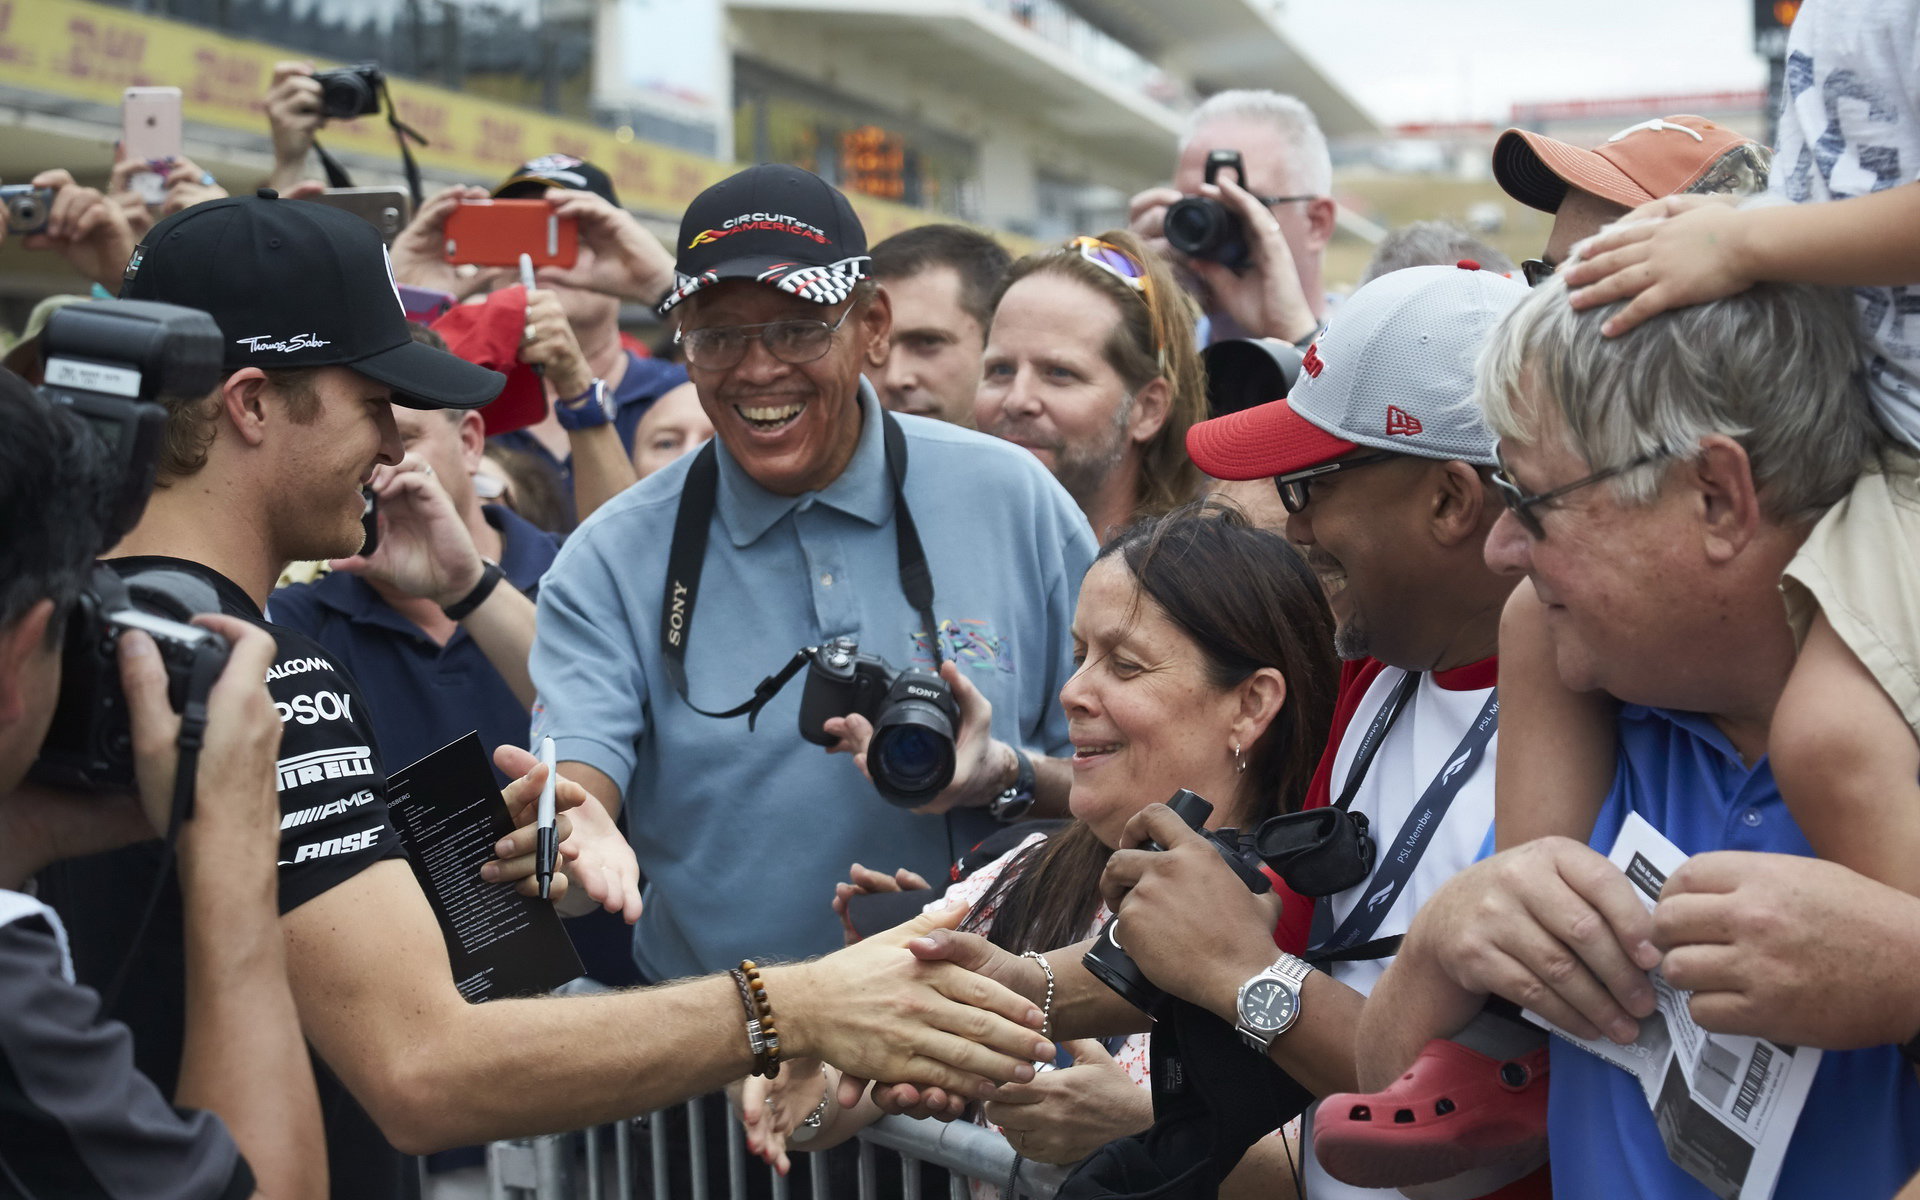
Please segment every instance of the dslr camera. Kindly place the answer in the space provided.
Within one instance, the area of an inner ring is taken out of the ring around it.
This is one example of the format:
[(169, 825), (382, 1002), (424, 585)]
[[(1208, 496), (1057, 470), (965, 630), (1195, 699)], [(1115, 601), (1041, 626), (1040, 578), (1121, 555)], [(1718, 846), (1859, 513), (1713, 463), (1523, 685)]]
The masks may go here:
[[(117, 542), (137, 521), (152, 490), (166, 418), (162, 397), (206, 395), (223, 378), (220, 329), (208, 314), (176, 306), (142, 301), (100, 301), (72, 304), (51, 314), (42, 336), (45, 370), (40, 395), (51, 405), (77, 414), (103, 443), (119, 484), (102, 502), (106, 546)], [(173, 571), (143, 572), (126, 581), (106, 566), (97, 566), (67, 619), (60, 691), (50, 729), (29, 777), (43, 783), (76, 790), (131, 789), (135, 782), (128, 712), (119, 681), (116, 646), (120, 632), (136, 628), (153, 635), (169, 677), (169, 698), (178, 710), (204, 702), (227, 658), (228, 644), (216, 634), (186, 623), (197, 613), (218, 611), (217, 595), (201, 579)]]
[(312, 77), (322, 87), (322, 109), (325, 118), (345, 120), (379, 113), (386, 84), (384, 74), (376, 63), (367, 62), (350, 66), (315, 72)]
[[(1245, 230), (1239, 217), (1221, 201), (1201, 195), (1183, 197), (1167, 209), (1163, 223), (1163, 234), (1171, 248), (1189, 257), (1214, 261), (1238, 271), (1250, 263), (1251, 256)], [(1211, 151), (1205, 166), (1205, 183), (1216, 184), (1218, 175), (1224, 170), (1231, 170), (1241, 187), (1247, 186), (1242, 157), (1238, 150)]]
[[(1152, 1014), (1162, 1005), (1166, 994), (1142, 973), (1122, 944), (1119, 917), (1115, 915), (1100, 931), (1093, 947), (1083, 957), (1083, 964), (1092, 974), (1141, 1011)], [(1264, 894), (1271, 890), (1269, 880), (1260, 869), (1260, 859), (1247, 848), (1245, 838), (1234, 829), (1206, 830), (1203, 825), (1214, 809), (1208, 801), (1187, 789), (1180, 789), (1166, 804), (1192, 829), (1203, 834), (1253, 893)], [(1163, 852), (1165, 848), (1150, 841), (1140, 849)]]
[(30, 184), (0, 186), (0, 211), (4, 212), (5, 228), (9, 233), (24, 236), (46, 232), (55, 192), (53, 188), (34, 186)]
[(867, 718), (875, 728), (867, 755), (867, 769), (881, 797), (896, 805), (910, 809), (928, 803), (951, 783), (955, 768), (955, 735), (959, 720), (958, 706), (947, 683), (937, 673), (913, 667), (897, 673), (884, 659), (859, 653), (856, 638), (842, 637), (807, 651), (807, 675), (800, 704), (799, 727), (803, 739), (827, 747), (838, 740), (824, 731), (825, 720), (857, 713)]

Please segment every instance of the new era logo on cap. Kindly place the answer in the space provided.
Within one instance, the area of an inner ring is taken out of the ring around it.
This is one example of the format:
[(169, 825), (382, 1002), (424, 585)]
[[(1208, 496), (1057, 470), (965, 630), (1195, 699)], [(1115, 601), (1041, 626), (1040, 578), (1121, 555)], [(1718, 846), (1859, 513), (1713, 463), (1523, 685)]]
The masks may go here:
[(1367, 447), (1423, 457), (1493, 464), (1494, 440), (1471, 401), (1475, 363), (1483, 340), (1505, 313), (1529, 293), (1525, 284), (1463, 264), (1409, 268), (1375, 278), (1340, 306), (1303, 361), (1301, 374), (1287, 398), (1197, 424), (1188, 434), (1189, 454), (1204, 472), (1221, 479), (1251, 479), (1283, 475), (1313, 467)]

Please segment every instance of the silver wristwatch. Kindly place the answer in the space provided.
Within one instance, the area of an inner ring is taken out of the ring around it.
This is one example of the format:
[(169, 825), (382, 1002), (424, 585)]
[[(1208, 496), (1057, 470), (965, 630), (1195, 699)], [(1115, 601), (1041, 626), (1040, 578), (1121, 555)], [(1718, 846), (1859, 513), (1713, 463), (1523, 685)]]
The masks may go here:
[(1236, 1001), (1236, 1028), (1245, 1043), (1260, 1054), (1266, 1054), (1274, 1040), (1294, 1024), (1300, 1013), (1302, 988), (1305, 978), (1313, 969), (1310, 964), (1292, 954), (1282, 953), (1274, 964), (1247, 980), (1239, 989)]

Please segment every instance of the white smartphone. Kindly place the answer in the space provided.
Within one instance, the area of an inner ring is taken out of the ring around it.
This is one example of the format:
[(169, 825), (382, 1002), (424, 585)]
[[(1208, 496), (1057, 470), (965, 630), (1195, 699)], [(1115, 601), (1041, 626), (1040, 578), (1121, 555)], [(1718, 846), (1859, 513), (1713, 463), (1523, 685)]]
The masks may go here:
[[(183, 157), (183, 136), (181, 102), (182, 92), (178, 87), (128, 87), (122, 95), (122, 151), (124, 159), (149, 163), (170, 163)], [(162, 171), (141, 171), (132, 176), (128, 184), (149, 204), (157, 205), (164, 199), (165, 177)]]

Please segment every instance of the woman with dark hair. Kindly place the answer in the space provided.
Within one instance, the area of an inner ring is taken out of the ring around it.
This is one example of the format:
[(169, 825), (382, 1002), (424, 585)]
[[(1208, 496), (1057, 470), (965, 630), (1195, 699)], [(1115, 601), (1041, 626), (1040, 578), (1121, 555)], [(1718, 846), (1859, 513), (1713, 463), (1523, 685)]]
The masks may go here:
[[(1078, 670), (1060, 691), (1075, 751), (1069, 804), (1074, 820), (1035, 831), (1008, 852), (964, 877), (946, 895), (973, 905), (964, 925), (1014, 953), (1050, 950), (1089, 938), (1107, 918), (1097, 881), (1129, 818), (1185, 787), (1213, 802), (1210, 825), (1250, 829), (1276, 813), (1298, 810), (1329, 731), (1337, 676), (1330, 617), (1318, 581), (1291, 544), (1228, 508), (1192, 505), (1127, 528), (1104, 547), (1083, 581), (1072, 629)], [(1033, 1085), (1004, 1091), (984, 1112), (1025, 1156), (1047, 1162), (1074, 1162), (1106, 1142), (1151, 1124), (1146, 1034), (1106, 1043), (1069, 1043), (1073, 1064)], [(822, 1117), (810, 1150), (844, 1139), (877, 1115), (873, 1109), (816, 1108), (822, 1092), (799, 1077), (773, 1092), (756, 1079), (745, 1090), (749, 1142), (771, 1162), (784, 1163), (785, 1131), (813, 1111)], [(841, 884), (836, 909), (854, 892), (926, 887), (912, 875), (886, 876), (856, 868), (854, 884)], [(969, 706), (964, 719), (984, 731), (991, 714)]]

